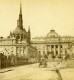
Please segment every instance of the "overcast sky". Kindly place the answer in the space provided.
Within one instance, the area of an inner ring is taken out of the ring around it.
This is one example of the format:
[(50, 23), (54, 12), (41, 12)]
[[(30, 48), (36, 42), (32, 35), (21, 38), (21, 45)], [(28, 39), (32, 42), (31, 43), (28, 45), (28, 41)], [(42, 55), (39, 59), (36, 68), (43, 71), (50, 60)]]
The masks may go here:
[[(22, 0), (22, 8), (23, 20), (23, 24), (25, 29), (28, 30), (28, 25), (30, 25), (31, 31), (31, 35), (32, 37), (39, 36), (46, 36), (47, 34), (52, 28), (55, 29), (56, 32), (60, 35), (73, 35), (74, 37), (74, 0)], [(17, 21), (19, 14), (20, 0), (0, 0), (0, 36), (8, 36), (10, 32), (11, 31), (12, 31), (16, 28), (17, 24)]]

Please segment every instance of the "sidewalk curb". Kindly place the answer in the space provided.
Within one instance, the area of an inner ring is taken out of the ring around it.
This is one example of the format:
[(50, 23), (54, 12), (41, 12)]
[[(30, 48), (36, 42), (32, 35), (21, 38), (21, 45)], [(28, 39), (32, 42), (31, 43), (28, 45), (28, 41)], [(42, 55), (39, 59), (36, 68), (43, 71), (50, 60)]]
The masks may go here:
[(7, 69), (9, 68), (5, 69), (1, 69), (0, 72), (1, 73), (9, 72), (10, 71), (15, 70), (12, 68)]

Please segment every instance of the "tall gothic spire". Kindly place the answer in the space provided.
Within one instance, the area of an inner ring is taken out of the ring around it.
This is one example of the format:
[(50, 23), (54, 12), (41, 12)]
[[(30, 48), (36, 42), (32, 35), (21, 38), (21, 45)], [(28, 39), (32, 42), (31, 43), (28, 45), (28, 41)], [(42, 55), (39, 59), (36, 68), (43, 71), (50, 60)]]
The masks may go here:
[(20, 13), (22, 16), (22, 5), (20, 0)]
[(19, 28), (23, 29), (23, 24), (22, 13), (22, 5), (20, 1), (20, 8), (19, 19), (17, 23), (18, 27), (21, 27)]

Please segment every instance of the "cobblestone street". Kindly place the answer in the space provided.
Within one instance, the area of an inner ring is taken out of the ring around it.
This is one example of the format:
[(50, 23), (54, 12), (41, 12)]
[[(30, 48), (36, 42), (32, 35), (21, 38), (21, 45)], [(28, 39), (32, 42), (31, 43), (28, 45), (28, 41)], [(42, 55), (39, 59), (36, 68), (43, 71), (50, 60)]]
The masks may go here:
[[(15, 67), (7, 69), (0, 70), (0, 80), (61, 80), (58, 75), (54, 69), (54, 67), (51, 67), (56, 63), (48, 63), (48, 67), (46, 68), (42, 68), (40, 67), (39, 69), (38, 63), (36, 64), (27, 65), (16, 67)], [(70, 69), (64, 69), (63, 71), (63, 69), (60, 71), (62, 76), (62, 80), (73, 80), (74, 79), (74, 75), (73, 77), (74, 73), (74, 68)], [(72, 74), (71, 76), (68, 75)]]

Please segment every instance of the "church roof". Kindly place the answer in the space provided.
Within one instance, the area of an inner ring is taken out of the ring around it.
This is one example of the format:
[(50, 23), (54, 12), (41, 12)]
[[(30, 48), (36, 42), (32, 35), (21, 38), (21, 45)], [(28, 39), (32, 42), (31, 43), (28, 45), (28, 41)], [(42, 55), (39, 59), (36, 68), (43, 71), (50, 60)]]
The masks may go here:
[(26, 35), (27, 33), (25, 29), (24, 27), (23, 29), (23, 25), (22, 12), (22, 7), (20, 3), (20, 10), (19, 19), (17, 21), (17, 26), (13, 32), (13, 34), (22, 34)]
[(24, 34), (25, 36), (26, 32), (25, 29), (21, 29), (20, 27), (16, 27), (14, 31), (12, 32), (15, 34)]

